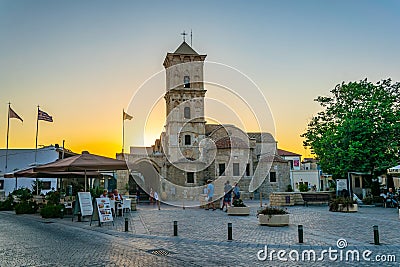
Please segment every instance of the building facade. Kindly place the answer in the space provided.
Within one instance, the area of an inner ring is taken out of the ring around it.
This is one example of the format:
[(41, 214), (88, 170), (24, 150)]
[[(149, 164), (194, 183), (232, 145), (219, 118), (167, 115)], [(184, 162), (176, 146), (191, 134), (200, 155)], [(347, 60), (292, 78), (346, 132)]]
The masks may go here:
[(212, 180), (217, 197), (222, 197), (224, 184), (228, 181), (232, 184), (238, 182), (244, 198), (250, 198), (260, 191), (266, 196), (273, 191), (285, 191), (290, 183), (290, 166), (288, 162), (276, 153), (276, 141), (270, 133), (247, 133), (234, 125), (214, 124), (207, 124), (204, 113), (204, 100), (206, 95), (203, 68), (206, 55), (199, 54), (184, 41), (173, 53), (168, 53), (163, 63), (166, 75), (166, 91), (164, 96), (166, 108), (165, 131), (161, 133), (160, 139), (157, 139), (152, 147), (130, 147), (130, 154), (119, 154), (116, 158), (125, 158), (132, 173), (119, 172), (118, 179), (118, 188), (123, 189), (130, 183), (129, 179), (133, 179), (146, 192), (157, 191), (163, 200), (172, 201), (180, 199), (197, 200), (203, 192), (204, 186), (208, 180)]
[[(57, 146), (52, 145), (36, 149), (25, 149), (8, 149), (8, 153), (5, 149), (0, 149), (0, 196), (5, 197), (10, 193), (16, 189), (24, 187), (32, 190), (32, 186), (36, 179), (34, 178), (26, 178), (22, 177), (16, 178), (4, 178), (5, 174), (14, 172), (30, 168), (38, 164), (38, 165), (53, 162), (60, 158), (60, 153), (62, 153), (62, 149)], [(45, 194), (52, 189), (57, 189), (57, 178), (38, 178), (38, 180), (42, 181), (43, 188), (42, 193)], [(36, 155), (36, 164), (35, 161), (35, 153)]]

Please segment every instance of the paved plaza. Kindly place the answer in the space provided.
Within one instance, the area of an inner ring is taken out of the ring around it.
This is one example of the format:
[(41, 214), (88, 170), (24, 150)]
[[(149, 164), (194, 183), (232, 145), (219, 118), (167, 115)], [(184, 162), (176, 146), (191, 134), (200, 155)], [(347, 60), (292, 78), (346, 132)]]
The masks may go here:
[[(400, 259), (400, 237), (398, 233), (400, 222), (397, 210), (378, 207), (360, 207), (358, 213), (330, 213), (327, 206), (301, 206), (287, 207), (290, 214), (290, 227), (274, 227), (260, 226), (255, 214), (259, 206), (259, 201), (245, 201), (251, 208), (251, 215), (243, 217), (231, 216), (220, 210), (213, 211), (196, 208), (185, 208), (162, 205), (159, 211), (155, 205), (140, 204), (137, 211), (125, 214), (129, 223), (129, 231), (125, 233), (125, 217), (117, 217), (114, 224), (108, 223), (99, 227), (96, 221), (90, 226), (87, 218), (82, 222), (73, 221), (68, 217), (61, 219), (43, 219), (38, 215), (16, 215), (12, 212), (0, 212), (0, 224), (2, 231), (0, 238), (0, 266), (190, 266), (350, 266), (398, 266)], [(374, 246), (373, 225), (378, 225), (381, 245)], [(304, 244), (298, 244), (298, 224), (304, 225)], [(228, 223), (232, 223), (233, 231), (233, 241), (228, 241), (227, 235)], [(178, 221), (178, 236), (173, 236), (173, 221)], [(307, 256), (309, 251), (315, 251), (316, 258), (310, 260)], [(359, 261), (355, 261), (351, 256), (354, 251), (359, 252)], [(272, 257), (263, 260), (265, 248)], [(340, 238), (344, 246), (339, 248), (337, 243)], [(337, 250), (331, 255), (322, 251)], [(279, 260), (278, 250), (284, 251)], [(303, 260), (301, 256), (304, 251), (308, 251)], [(297, 262), (296, 253), (300, 254)], [(365, 251), (366, 258), (361, 257)], [(350, 255), (346, 261), (346, 254)]]

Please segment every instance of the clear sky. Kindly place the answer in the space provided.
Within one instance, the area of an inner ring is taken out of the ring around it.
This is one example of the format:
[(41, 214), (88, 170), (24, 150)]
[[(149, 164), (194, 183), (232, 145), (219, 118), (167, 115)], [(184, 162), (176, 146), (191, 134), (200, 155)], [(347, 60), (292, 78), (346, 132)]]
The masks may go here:
[[(106, 1), (0, 0), (0, 148), (6, 147), (7, 111), (9, 101), (12, 107), (24, 120), (23, 124), (14, 118), (10, 123), (9, 148), (31, 148), (35, 147), (36, 113), (37, 105), (54, 117), (54, 123), (40, 122), (39, 135), (39, 144), (45, 145), (66, 142), (66, 147), (78, 152), (85, 150), (95, 153), (112, 156), (121, 151), (122, 127), (121, 114), (123, 108), (128, 108), (131, 97), (145, 80), (155, 73), (163, 69), (162, 63), (167, 52), (173, 52), (182, 42), (180, 32), (193, 30), (193, 47), (197, 52), (208, 55), (206, 60), (227, 64), (248, 75), (260, 88), (268, 100), (275, 122), (278, 147), (309, 156), (302, 146), (300, 134), (305, 131), (309, 120), (321, 108), (312, 100), (319, 95), (326, 95), (338, 83), (367, 78), (374, 81), (390, 77), (396, 81), (400, 81), (400, 1), (394, 0), (371, 1), (367, 0), (339, 1)], [(158, 137), (163, 125), (164, 114), (161, 114), (154, 125), (149, 141)], [(134, 128), (134, 120), (125, 122)]]

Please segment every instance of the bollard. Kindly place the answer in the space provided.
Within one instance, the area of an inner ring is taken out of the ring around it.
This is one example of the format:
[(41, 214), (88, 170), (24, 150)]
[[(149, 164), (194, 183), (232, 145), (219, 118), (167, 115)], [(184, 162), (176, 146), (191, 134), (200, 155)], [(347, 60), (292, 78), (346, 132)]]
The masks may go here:
[(299, 243), (303, 243), (303, 225), (298, 225), (298, 235)]
[(380, 245), (379, 238), (379, 233), (378, 226), (376, 225), (373, 226), (374, 238), (374, 245)]
[(174, 221), (173, 229), (174, 227), (173, 231), (174, 229), (174, 236), (178, 236), (178, 222), (176, 221)]
[(125, 218), (125, 232), (128, 232), (128, 218)]
[(232, 237), (232, 223), (228, 223), (228, 240), (233, 240)]

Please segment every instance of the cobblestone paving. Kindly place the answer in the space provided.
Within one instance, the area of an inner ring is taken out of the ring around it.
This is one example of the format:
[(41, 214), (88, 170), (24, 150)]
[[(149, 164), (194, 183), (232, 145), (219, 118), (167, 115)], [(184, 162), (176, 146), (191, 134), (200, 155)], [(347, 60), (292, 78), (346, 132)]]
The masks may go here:
[[(88, 222), (72, 222), (70, 218), (45, 220), (36, 215), (23, 215), (17, 216), (9, 212), (0, 212), (0, 224), (2, 231), (0, 238), (0, 266), (185, 266), (361, 266), (398, 266), (400, 259), (400, 236), (398, 232), (400, 224), (397, 210), (393, 209), (361, 207), (357, 213), (329, 213), (327, 206), (289, 207), (290, 217), (290, 227), (272, 227), (260, 226), (255, 215), (259, 204), (256, 200), (247, 202), (251, 209), (251, 216), (229, 216), (220, 210), (208, 211), (197, 208), (181, 208), (162, 205), (161, 210), (147, 204), (139, 205), (138, 211), (125, 214), (129, 222), (129, 232), (124, 231), (124, 217), (117, 217), (114, 224), (108, 223), (98, 227), (96, 222), (90, 226)], [(305, 250), (315, 250), (317, 259), (323, 250), (337, 249), (338, 260), (329, 260), (328, 254), (323, 254), (323, 260), (286, 261), (278, 260), (276, 251), (271, 259), (261, 261), (257, 259), (257, 252), (265, 248), (266, 244), (268, 252), (282, 250), (286, 252), (285, 259), (293, 249), (300, 254)], [(374, 261), (376, 255), (384, 257), (394, 255), (396, 262), (377, 262), (362, 260), (361, 252), (369, 250), (373, 253), (370, 257)], [(345, 254), (350, 250), (360, 251), (360, 261), (345, 261)], [(373, 245), (373, 225), (379, 225), (381, 246)], [(304, 225), (304, 244), (298, 244), (297, 225)], [(233, 241), (227, 241), (227, 223), (233, 224)], [(348, 247), (340, 249), (336, 246), (339, 238), (347, 240)], [(167, 250), (168, 255), (164, 256), (152, 255), (150, 250)], [(178, 237), (173, 236), (173, 220), (178, 221)], [(339, 251), (343, 252), (341, 261)]]

